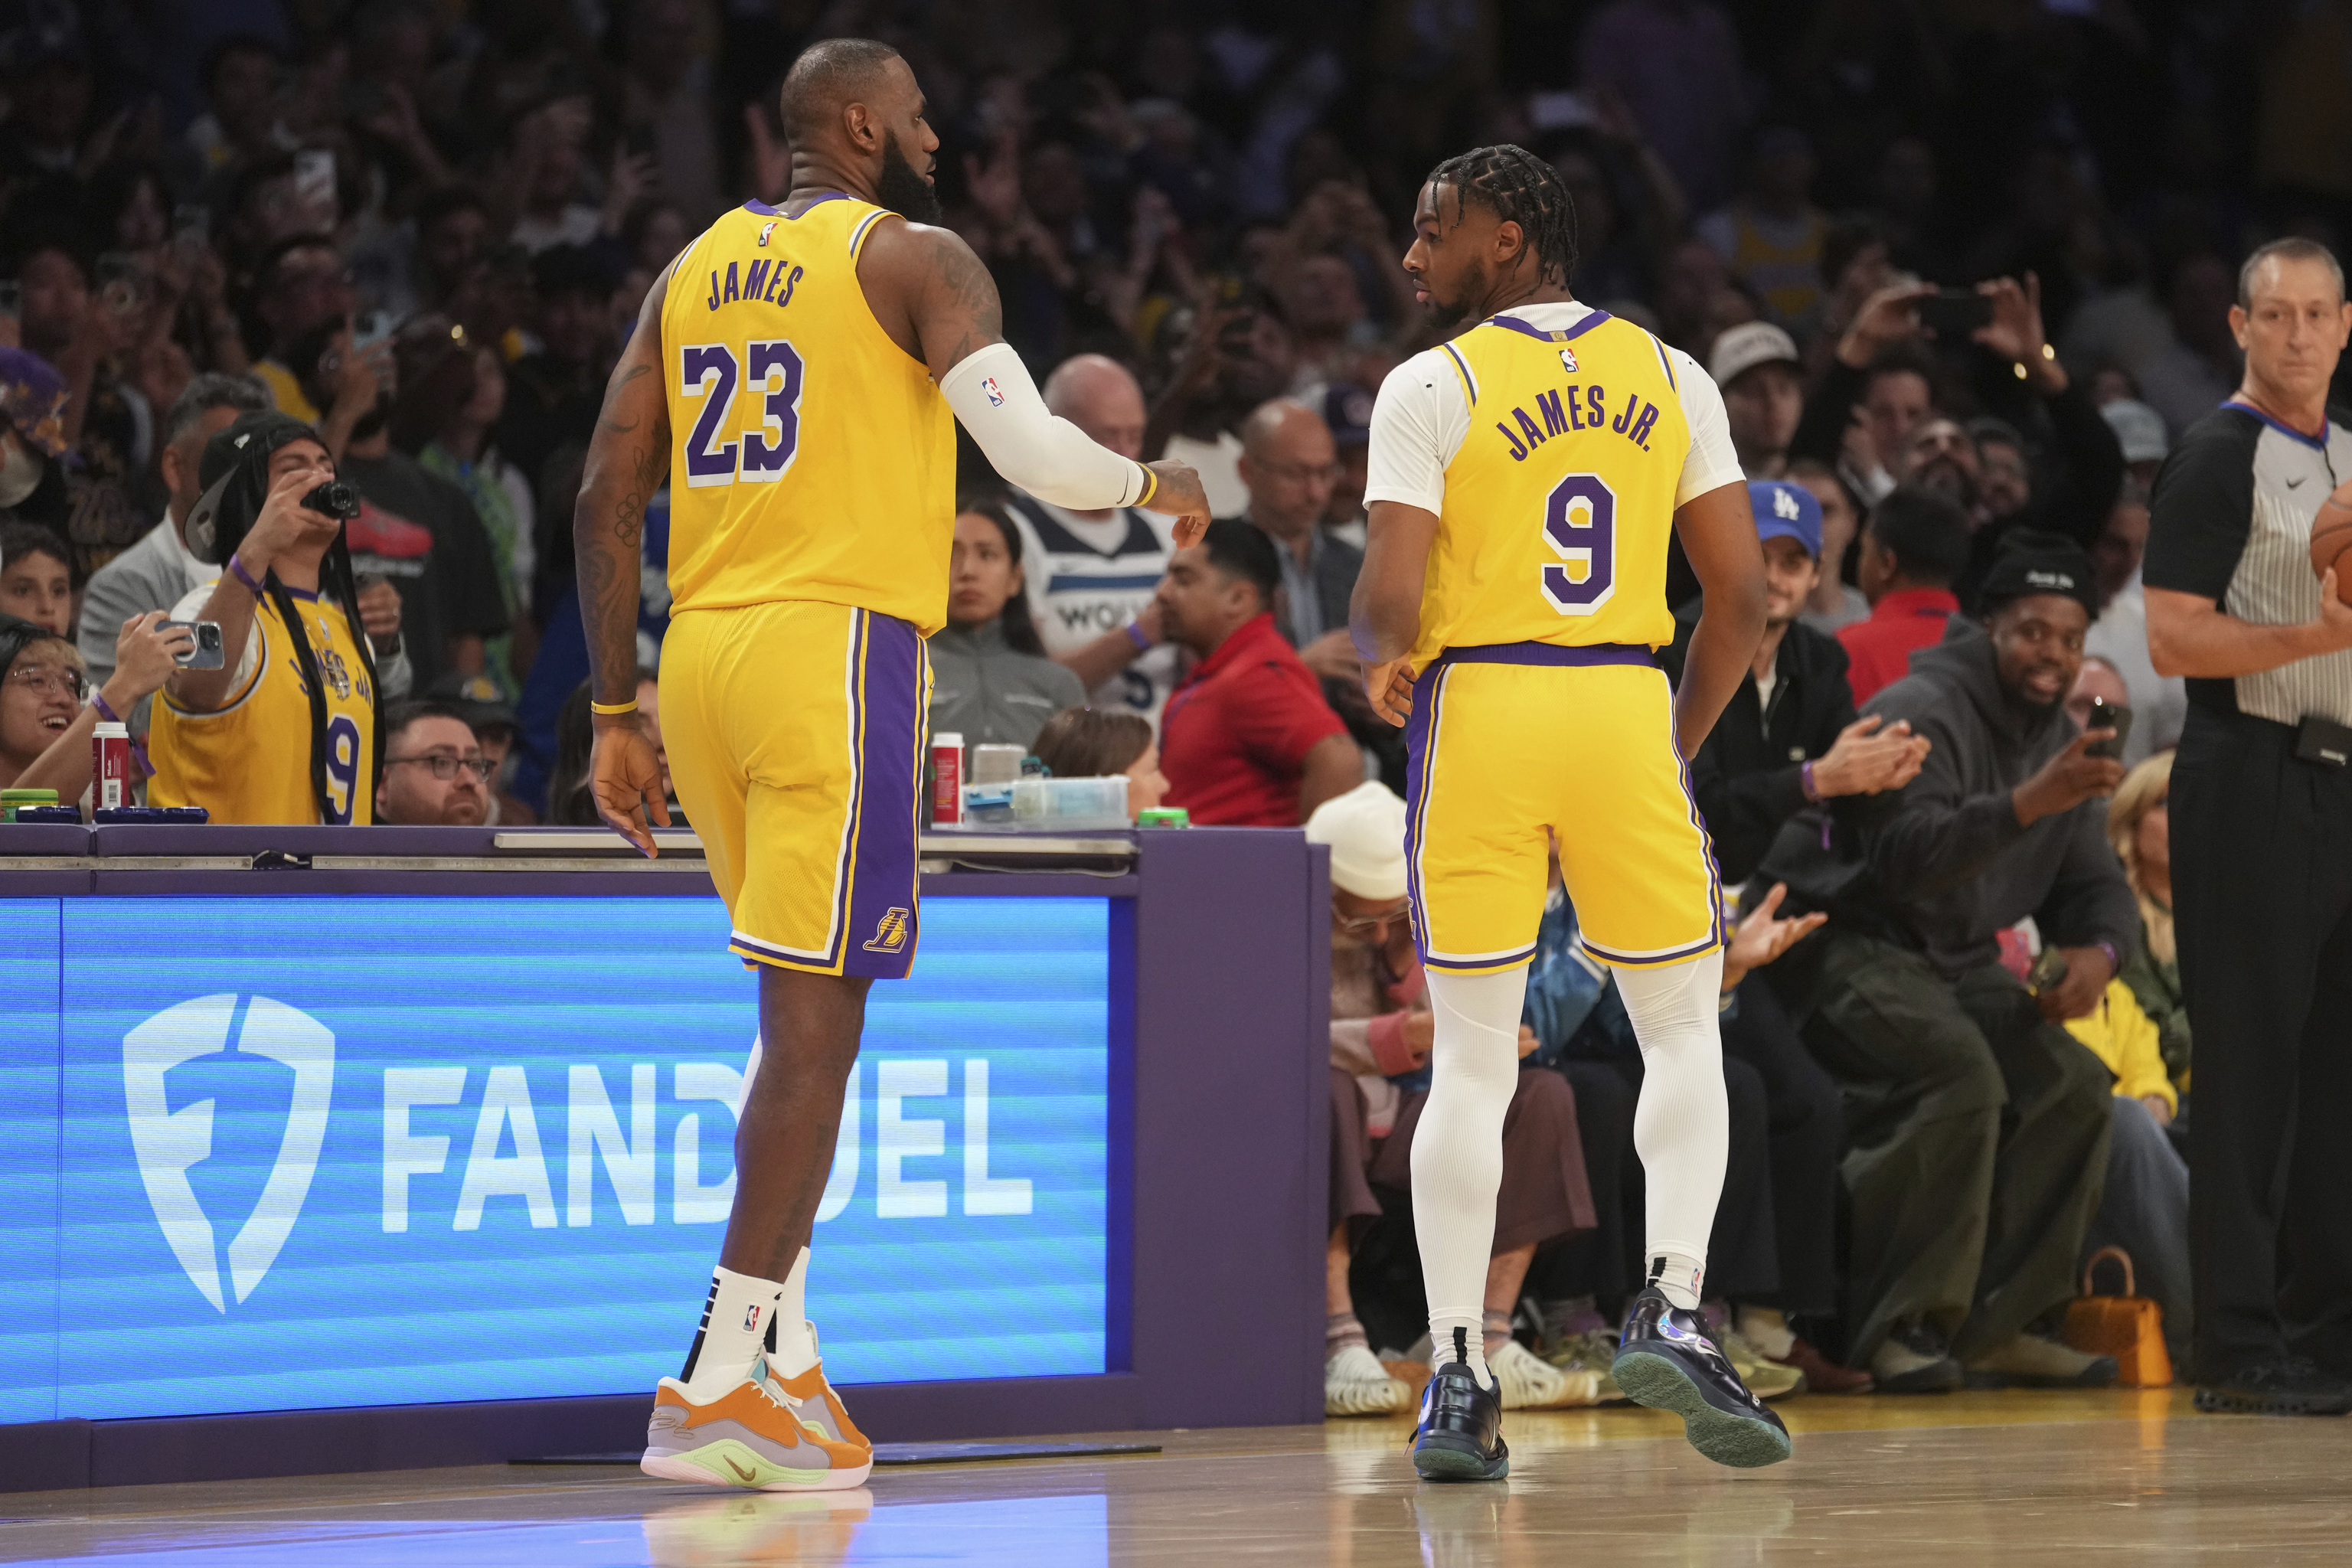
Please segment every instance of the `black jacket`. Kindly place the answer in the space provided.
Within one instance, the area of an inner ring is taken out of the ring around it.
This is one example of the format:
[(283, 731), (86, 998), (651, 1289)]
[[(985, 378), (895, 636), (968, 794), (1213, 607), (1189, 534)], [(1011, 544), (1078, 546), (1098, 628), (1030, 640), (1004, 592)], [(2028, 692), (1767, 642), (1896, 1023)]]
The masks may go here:
[(1790, 883), (1791, 910), (1827, 910), (1837, 923), (1921, 950), (1948, 976), (1998, 959), (1998, 933), (2031, 915), (2050, 944), (2087, 945), (2105, 940), (2127, 960), (2139, 941), (2137, 907), (2105, 832), (2105, 803), (2094, 799), (2024, 827), (2016, 820), (2011, 792), (2071, 741), (2076, 731), (2060, 706), (2032, 712), (2012, 702), (1998, 682), (1992, 644), (1980, 626), (1956, 616), (1943, 643), (1914, 654), (1911, 675), (1882, 690), (1871, 706), (1890, 722), (1904, 719), (1933, 744), (1918, 778), (1896, 795), (1845, 798), (1800, 814), (1780, 834), (1762, 867), (1764, 877)]
[[(1765, 711), (1752, 672), (1744, 678), (1690, 767), (1692, 788), (1727, 885), (1743, 883), (1755, 872), (1782, 825), (1806, 805), (1801, 766), (1824, 754), (1857, 715), (1847, 679), (1848, 657), (1837, 640), (1799, 622), (1790, 625), (1780, 644), (1770, 709)], [(1660, 657), (1671, 680), (1678, 684), (1700, 605), (1694, 602), (1678, 612), (1676, 639)]]

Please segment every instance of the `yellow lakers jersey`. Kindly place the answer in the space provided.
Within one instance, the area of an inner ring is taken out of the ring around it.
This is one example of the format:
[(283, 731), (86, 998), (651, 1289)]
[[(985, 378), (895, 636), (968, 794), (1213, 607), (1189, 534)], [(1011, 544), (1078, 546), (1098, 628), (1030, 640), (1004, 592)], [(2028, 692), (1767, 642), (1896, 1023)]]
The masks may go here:
[(671, 432), (668, 576), (673, 613), (793, 600), (831, 602), (898, 617), (928, 635), (944, 625), (954, 505), (954, 417), (924, 366), (889, 339), (874, 318), (856, 276), (858, 252), (887, 210), (841, 195), (821, 198), (794, 217), (756, 202), (722, 216), (683, 253), (674, 268), (660, 317)]
[[(251, 664), (226, 708), (211, 712), (184, 711), (162, 692), (154, 703), (148, 747), (155, 774), (147, 787), (150, 805), (202, 805), (216, 824), (311, 824), (321, 820), (310, 769), (309, 672), (303, 668), (274, 601), (266, 595), (257, 604), (249, 647)], [(327, 718), (325, 774), (332, 825), (371, 824), (374, 773), (374, 696), (350, 619), (337, 602), (297, 592), (292, 596), (323, 684)]]
[(1565, 330), (1544, 331), (1507, 314), (1480, 324), (1444, 346), (1470, 408), (1469, 434), (1444, 469), (1440, 524), (1428, 560), (1413, 667), (1422, 669), (1447, 647), (1530, 642), (1573, 646), (1668, 643), (1675, 628), (1664, 595), (1666, 552), (1678, 486), (1692, 437), (1667, 351), (1643, 329), (1596, 310)]

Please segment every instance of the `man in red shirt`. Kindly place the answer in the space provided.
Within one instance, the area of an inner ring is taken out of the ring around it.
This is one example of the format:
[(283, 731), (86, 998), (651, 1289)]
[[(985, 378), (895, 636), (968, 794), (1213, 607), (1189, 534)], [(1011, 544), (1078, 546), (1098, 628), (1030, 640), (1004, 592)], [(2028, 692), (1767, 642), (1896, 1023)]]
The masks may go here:
[(1969, 562), (1970, 542), (1968, 517), (1956, 503), (1938, 492), (1906, 483), (1887, 494), (1872, 511), (1862, 535), (1857, 568), (1861, 587), (1873, 606), (1869, 618), (1841, 627), (1835, 635), (1849, 657), (1848, 680), (1858, 710), (1881, 689), (1907, 676), (1912, 652), (1942, 641), (1949, 616), (1961, 607), (1949, 587)]
[(1165, 805), (1187, 808), (1195, 825), (1297, 826), (1324, 802), (1356, 787), (1364, 780), (1360, 752), (1322, 695), (1320, 685), (1277, 630), (1273, 612), (1282, 574), (1274, 545), (1265, 533), (1244, 521), (1213, 521), (1201, 545), (1175, 552), (1155, 598), (1165, 638), (1187, 647), (1198, 663), (1171, 696), (1162, 718), (1160, 759), (1171, 787)]

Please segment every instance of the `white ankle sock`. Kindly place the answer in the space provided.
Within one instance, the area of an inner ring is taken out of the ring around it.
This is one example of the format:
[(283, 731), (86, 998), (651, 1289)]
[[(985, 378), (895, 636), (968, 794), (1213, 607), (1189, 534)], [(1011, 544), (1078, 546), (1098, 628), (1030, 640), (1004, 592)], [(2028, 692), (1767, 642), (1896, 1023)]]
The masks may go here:
[(810, 1331), (805, 1310), (805, 1282), (810, 1256), (809, 1248), (802, 1247), (781, 1289), (781, 1294), (775, 1309), (768, 1358), (772, 1370), (782, 1378), (796, 1377), (818, 1363), (819, 1354)]
[(1412, 1195), (1429, 1308), (1433, 1367), (1454, 1358), (1455, 1329), (1465, 1331), (1466, 1362), (1482, 1386), (1494, 1385), (1484, 1354), (1484, 1296), (1494, 1232), (1496, 1195), (1501, 1178), (1501, 1131), (1518, 1080), (1517, 1034), (1528, 973), (1524, 966), (1496, 973), (1469, 976), (1429, 971), (1429, 993), (1434, 1016), (1432, 1088), (1417, 1126), (1412, 1155)]
[(1722, 1066), (1717, 1008), (1723, 956), (1718, 949), (1694, 961), (1646, 969), (1617, 968), (1612, 974), (1643, 1053), (1644, 1076), (1635, 1114), (1634, 1141), (1644, 1167), (1650, 1280), (1683, 1310), (1697, 1310), (1708, 1238), (1722, 1187), (1727, 1154), (1727, 1104)]
[(747, 1376), (753, 1362), (761, 1352), (782, 1289), (778, 1282), (745, 1276), (716, 1267), (701, 1324), (680, 1377), (689, 1397), (699, 1404), (720, 1396)]

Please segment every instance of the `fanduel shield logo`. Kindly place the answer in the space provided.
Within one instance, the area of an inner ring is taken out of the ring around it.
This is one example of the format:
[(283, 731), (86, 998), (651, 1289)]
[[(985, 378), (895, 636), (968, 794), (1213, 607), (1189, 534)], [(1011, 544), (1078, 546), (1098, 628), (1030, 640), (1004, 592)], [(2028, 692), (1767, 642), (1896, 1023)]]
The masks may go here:
[(157, 1014), (129, 1032), (123, 1041), (124, 1088), (130, 1131), (142, 1182), (165, 1239), (189, 1279), (218, 1311), (226, 1311), (213, 1223), (203, 1212), (186, 1173), (211, 1154), (215, 1101), (205, 1099), (171, 1112), (164, 1082), (172, 1068), (196, 1058), (231, 1050), (265, 1058), (291, 1068), (296, 1074), (288, 1121), (274, 1165), (255, 1208), (226, 1248), (230, 1280), (236, 1300), (242, 1304), (270, 1268), (295, 1223), (314, 1175), (325, 1132), (332, 1084), (334, 1039), (330, 1030), (295, 1008), (257, 995), (251, 998), (236, 1041), (228, 1038), (239, 998), (231, 994), (195, 998)]

